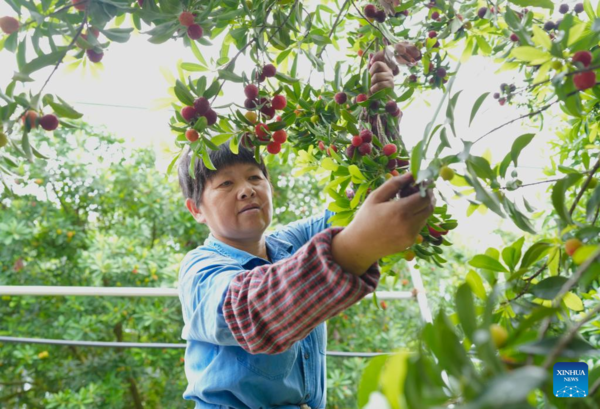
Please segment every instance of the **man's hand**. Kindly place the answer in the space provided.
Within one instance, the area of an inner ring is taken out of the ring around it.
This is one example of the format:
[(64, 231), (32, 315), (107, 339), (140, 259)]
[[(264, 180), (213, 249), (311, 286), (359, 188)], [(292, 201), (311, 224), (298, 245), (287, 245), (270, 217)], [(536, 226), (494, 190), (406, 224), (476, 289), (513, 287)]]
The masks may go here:
[(387, 48), (374, 54), (369, 63), (369, 69), (371, 76), (371, 84), (370, 93), (373, 94), (385, 88), (393, 88), (394, 82), (394, 69), (398, 69), (397, 64), (411, 66), (417, 63), (421, 58), (421, 54), (417, 47), (406, 41), (395, 44), (393, 53)]

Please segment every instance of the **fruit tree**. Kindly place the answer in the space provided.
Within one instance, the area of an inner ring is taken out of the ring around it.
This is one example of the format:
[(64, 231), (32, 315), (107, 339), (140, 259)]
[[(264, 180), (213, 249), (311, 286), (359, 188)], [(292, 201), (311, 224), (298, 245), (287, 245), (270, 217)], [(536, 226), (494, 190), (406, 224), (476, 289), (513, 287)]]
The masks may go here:
[[(36, 147), (36, 135), (63, 127), (77, 127), (81, 113), (58, 95), (43, 93), (46, 85), (67, 55), (91, 64), (110, 64), (105, 51), (127, 41), (135, 29), (153, 43), (184, 42), (198, 61), (179, 63), (180, 76), (170, 90), (177, 98), (170, 124), (177, 148), (191, 147), (193, 158), (214, 169), (208, 153), (226, 142), (235, 153), (241, 145), (254, 151), (256, 160), (272, 165), (296, 158), (297, 174), (319, 175), (336, 226), (348, 225), (367, 195), (390, 177), (411, 171), (416, 181), (398, 193), (399, 200), (436, 184), (446, 184), (471, 205), (470, 210), (484, 208), (511, 220), (526, 235), (503, 249), (491, 248), (468, 261), (472, 269), (457, 290), (452, 315), (440, 311), (421, 331), (422, 346), (418, 350), (372, 360), (360, 385), (358, 403), (364, 407), (372, 396), (386, 400), (391, 408), (460, 405), (467, 407), (564, 407), (574, 401), (557, 399), (552, 390), (552, 365), (558, 360), (588, 359), (595, 353), (598, 341), (597, 318), (600, 307), (597, 291), (600, 268), (600, 227), (596, 226), (600, 208), (598, 115), (600, 96), (596, 73), (600, 65), (600, 7), (589, 2), (556, 4), (550, 0), (471, 1), (411, 0), (312, 2), (296, 0), (180, 0), (6, 0), (15, 13), (0, 18), (2, 53), (14, 53), (19, 71), (0, 88), (0, 175), (7, 176), (23, 161), (46, 160)], [(547, 166), (548, 181), (547, 199), (553, 209), (536, 215), (529, 202), (512, 193), (527, 186), (518, 178), (522, 152), (539, 133), (530, 131), (519, 136), (503, 133), (508, 124), (520, 121), (543, 127), (548, 114), (562, 118)], [(443, 198), (415, 243), (405, 251), (381, 260), (382, 273), (393, 276), (408, 261), (444, 267), (444, 247), (452, 246), (450, 231), (459, 227)], [(515, 71), (515, 82), (493, 84), (474, 100), (467, 100), (453, 86), (461, 65), (475, 55), (502, 62), (501, 71)], [(401, 106), (427, 95), (430, 89), (444, 92), (432, 118), (423, 125), (423, 137), (413, 146), (407, 146), (400, 130), (402, 117), (416, 114)], [(498, 109), (511, 104), (523, 114), (476, 137), (456, 133), (457, 121), (473, 123), (484, 104)], [(472, 146), (485, 144), (492, 137), (503, 138), (512, 148), (499, 163), (475, 154)], [(370, 67), (383, 62), (396, 77), (394, 87), (372, 91)], [(580, 401), (592, 408), (600, 386), (600, 368), (591, 359), (589, 396)], [(319, 89), (299, 72), (299, 64), (308, 63), (315, 71), (333, 73)], [(238, 84), (241, 100), (219, 106), (224, 83)], [(322, 56), (332, 48), (347, 50), (351, 57), (326, 68)], [(202, 50), (219, 38), (220, 53), (216, 61), (207, 61)], [(32, 77), (40, 68), (55, 67), (43, 84)], [(469, 120), (454, 116), (458, 104), (471, 106)], [(242, 54), (252, 59), (253, 66), (235, 65)], [(173, 158), (169, 172), (181, 154)], [(459, 150), (451, 140), (462, 142)]]

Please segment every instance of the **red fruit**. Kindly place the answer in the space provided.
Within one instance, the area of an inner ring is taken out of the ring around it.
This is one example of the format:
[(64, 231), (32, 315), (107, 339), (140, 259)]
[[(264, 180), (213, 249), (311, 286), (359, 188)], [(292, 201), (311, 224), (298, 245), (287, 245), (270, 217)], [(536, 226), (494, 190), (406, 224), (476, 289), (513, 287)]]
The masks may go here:
[(395, 169), (391, 171), (390, 174), (392, 174), (394, 176), (398, 176), (401, 174), (396, 170)]
[(435, 11), (437, 12), (433, 12), (431, 16), (431, 17), (433, 20), (437, 20), (440, 17), (439, 12)]
[(360, 154), (365, 155), (370, 154), (372, 151), (372, 144), (370, 143), (363, 143), (358, 149)]
[(574, 55), (572, 59), (572, 62), (580, 62), (582, 63), (584, 67), (588, 67), (592, 61), (592, 54), (588, 51), (579, 51), (574, 54)]
[(583, 244), (580, 240), (576, 238), (568, 239), (565, 243), (565, 249), (566, 253), (570, 256), (574, 256), (573, 255), (577, 249), (583, 245)]
[(247, 98), (252, 100), (257, 98), (259, 94), (259, 91), (257, 86), (253, 84), (250, 84), (245, 87), (244, 92)]
[(203, 97), (198, 97), (194, 102), (194, 108), (197, 114), (201, 116), (203, 116), (209, 111), (210, 107), (210, 103), (207, 98)]
[(0, 29), (6, 34), (11, 34), (17, 31), (18, 31), (20, 25), (18, 20), (13, 17), (7, 16), (0, 18)]
[(255, 109), (258, 104), (258, 103), (255, 99), (251, 99), (249, 98), (244, 101), (244, 105), (246, 109)]
[(367, 100), (367, 95), (363, 94), (359, 94), (356, 98), (356, 102), (359, 103)]
[(352, 145), (349, 145), (346, 149), (346, 154), (348, 158), (352, 159), (355, 151), (356, 149), (356, 147)]
[(190, 142), (194, 142), (199, 139), (199, 135), (197, 131), (193, 129), (188, 129), (185, 134), (186, 140), (187, 138)]
[(22, 118), (22, 120), (23, 124), (24, 124), (28, 123), (30, 128), (32, 129), (36, 127), (37, 126), (37, 122), (38, 114), (34, 111), (30, 110), (26, 112)]
[(436, 230), (429, 226), (428, 227), (428, 228), (430, 235), (436, 238), (438, 238), (442, 236), (442, 232)]
[(436, 75), (441, 78), (445, 77), (447, 73), (446, 69), (441, 67), (436, 70)]
[(321, 141), (319, 141), (318, 146), (321, 151), (325, 150), (325, 146), (323, 142)]
[(583, 90), (591, 88), (596, 85), (596, 74), (592, 71), (587, 71), (589, 72), (584, 72), (577, 74), (573, 76), (573, 80), (575, 87), (579, 90)]
[(208, 126), (212, 126), (213, 125), (217, 122), (218, 116), (218, 115), (215, 110), (209, 109), (208, 111), (204, 116), (206, 117)]
[(498, 101), (501, 106), (505, 105), (506, 101), (506, 99), (504, 98), (500, 98)]
[(369, 143), (372, 141), (372, 137), (373, 135), (371, 131), (367, 129), (363, 129), (360, 133), (359, 135), (362, 141), (362, 143)]
[(272, 64), (268, 64), (263, 67), (262, 74), (264, 74), (265, 77), (274, 77), (277, 71), (275, 66)]
[(431, 38), (437, 37), (437, 32), (435, 31), (431, 31), (428, 33), (428, 37)]
[(82, 11), (86, 8), (88, 0), (72, 0), (72, 4), (76, 10)]
[(141, 7), (143, 6), (144, 0), (137, 0), (138, 5)]
[(260, 123), (255, 126), (255, 131), (258, 138), (263, 141), (267, 141), (271, 138), (269, 138), (269, 134), (266, 132), (268, 129), (267, 125), (264, 124), (264, 123)]
[(417, 82), (417, 76), (413, 74), (408, 77), (409, 82), (413, 82), (411, 83)]
[(185, 121), (189, 122), (194, 119), (197, 115), (197, 113), (194, 107), (192, 106), (186, 106), (182, 108), (181, 113), (181, 114)]
[(183, 11), (179, 16), (179, 22), (184, 26), (188, 27), (194, 24), (194, 16), (191, 12)]
[(272, 119), (275, 115), (275, 108), (272, 106), (264, 105), (260, 110), (261, 113), (269, 119)]
[(285, 143), (287, 139), (287, 133), (286, 131), (282, 129), (283, 130), (278, 130), (274, 132), (273, 131), (272, 138), (273, 136), (273, 141), (278, 143), (281, 144)]
[(394, 101), (388, 101), (385, 106), (385, 110), (390, 114), (394, 114), (398, 109), (398, 106), (396, 102)]
[(397, 167), (400, 168), (404, 167), (408, 167), (410, 163), (408, 160), (401, 160), (397, 159)]
[(489, 10), (485, 7), (481, 7), (478, 11), (477, 13), (478, 17), (482, 19), (484, 18), (488, 11)]
[(357, 53), (359, 57), (362, 57), (364, 53), (365, 52), (361, 49), (359, 49)]
[(510, 36), (510, 40), (513, 42), (517, 42), (519, 41), (519, 37), (514, 33), (513, 32)]
[(203, 33), (203, 30), (201, 26), (197, 24), (193, 24), (188, 27), (187, 33), (189, 38), (193, 40), (196, 40), (202, 37)]
[(330, 149), (331, 149), (336, 152), (338, 152), (338, 150), (336, 146), (335, 145), (331, 145), (328, 149), (327, 147), (327, 155), (330, 156), (331, 156)]
[(390, 170), (394, 170), (397, 166), (397, 159), (390, 159), (387, 164), (386, 167), (386, 168)]
[(274, 109), (277, 110), (282, 110), (286, 107), (287, 103), (286, 97), (283, 95), (275, 95), (272, 100), (271, 104)]
[(41, 127), (45, 130), (50, 131), (54, 130), (58, 127), (59, 123), (59, 121), (55, 114), (48, 114), (43, 116), (39, 119), (39, 123)]
[(345, 103), (347, 100), (347, 96), (344, 92), (340, 92), (336, 94), (335, 95), (335, 99), (336, 103), (340, 104), (340, 105)]
[(279, 122), (282, 121), (282, 117), (278, 115), (277, 115), (275, 119), (275, 121)]
[(371, 18), (371, 19), (375, 18), (377, 11), (377, 10), (375, 6), (376, 5), (370, 4), (364, 7), (364, 14), (367, 18)]
[(256, 79), (258, 83), (261, 83), (265, 81), (266, 77), (264, 73), (262, 72), (258, 73), (257, 71), (256, 75)]
[(387, 309), (387, 303), (385, 301), (381, 301), (381, 303), (380, 304), (382, 309), (385, 310)]
[(359, 147), (363, 142), (361, 137), (357, 135), (352, 138), (351, 145), (354, 147)]
[(398, 151), (396, 145), (392, 144), (388, 144), (383, 147), (383, 154), (387, 156), (390, 156)]
[(381, 23), (385, 22), (386, 18), (386, 14), (384, 10), (378, 10), (375, 15), (375, 20)]
[(86, 54), (89, 60), (94, 63), (98, 63), (103, 59), (104, 53), (102, 52), (96, 52), (96, 51), (92, 49), (88, 49), (87, 51), (86, 49)]
[(400, 72), (400, 70), (398, 66), (396, 64), (392, 70), (392, 74), (393, 76), (397, 76)]
[(281, 150), (281, 144), (280, 144), (276, 142), (272, 142), (267, 145), (267, 150), (269, 153), (274, 155), (280, 152)]
[(391, 115), (395, 117), (400, 117), (402, 113), (400, 109), (399, 108)]

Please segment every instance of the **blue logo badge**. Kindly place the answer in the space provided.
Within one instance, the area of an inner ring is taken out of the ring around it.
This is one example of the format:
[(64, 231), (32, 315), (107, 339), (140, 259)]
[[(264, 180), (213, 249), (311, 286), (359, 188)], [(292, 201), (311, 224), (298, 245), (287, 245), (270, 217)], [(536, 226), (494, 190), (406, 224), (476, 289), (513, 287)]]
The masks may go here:
[(586, 397), (588, 394), (588, 364), (581, 362), (559, 362), (554, 365), (553, 370), (553, 389), (556, 397), (567, 398)]

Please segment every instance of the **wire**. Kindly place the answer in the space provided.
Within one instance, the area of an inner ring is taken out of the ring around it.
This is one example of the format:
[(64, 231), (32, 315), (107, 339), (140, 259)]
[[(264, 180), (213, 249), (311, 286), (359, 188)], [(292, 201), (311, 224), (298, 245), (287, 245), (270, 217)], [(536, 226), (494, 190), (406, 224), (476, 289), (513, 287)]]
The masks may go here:
[[(81, 341), (52, 339), (15, 337), (0, 336), (0, 342), (31, 344), (41, 344), (67, 346), (94, 347), (117, 348), (148, 348), (171, 349), (182, 349), (186, 348), (186, 344), (166, 343), (144, 343), (122, 342)], [(384, 352), (351, 352), (327, 351), (325, 355), (335, 357), (359, 357), (368, 358), (383, 355), (391, 355), (394, 353)]]

